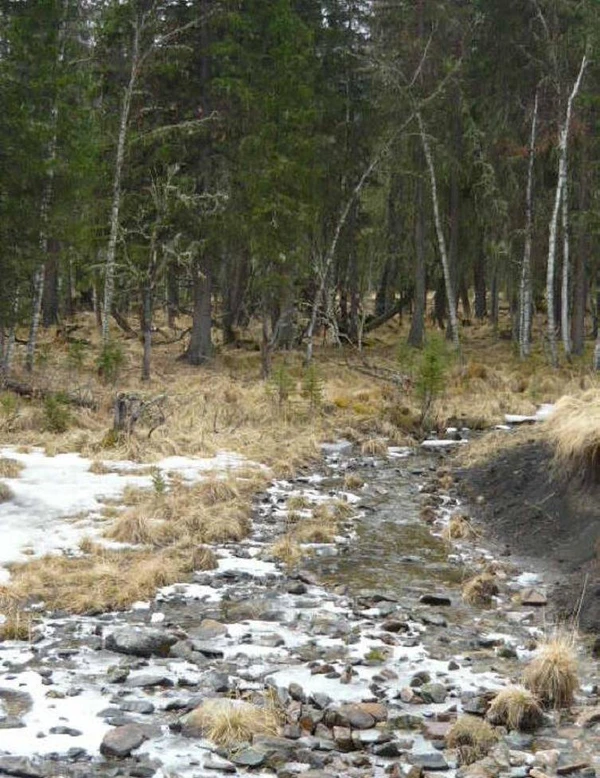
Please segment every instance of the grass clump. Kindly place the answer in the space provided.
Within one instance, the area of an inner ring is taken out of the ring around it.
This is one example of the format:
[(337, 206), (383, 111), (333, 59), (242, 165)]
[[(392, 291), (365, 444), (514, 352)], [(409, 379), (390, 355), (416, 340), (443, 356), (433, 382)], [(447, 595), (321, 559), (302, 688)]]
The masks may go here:
[(358, 474), (354, 473), (347, 473), (344, 478), (344, 488), (350, 490), (359, 489), (364, 486), (364, 480)]
[(289, 497), (287, 501), (287, 509), (291, 511), (310, 510), (312, 506), (311, 501), (305, 496), (296, 494)]
[(363, 456), (382, 457), (387, 457), (388, 451), (388, 447), (387, 440), (380, 438), (371, 438), (364, 441), (361, 446), (361, 453)]
[(336, 535), (336, 529), (335, 525), (329, 524), (323, 524), (319, 522), (308, 520), (309, 521), (300, 522), (295, 529), (294, 534), (297, 541), (301, 543), (334, 543)]
[(269, 548), (269, 552), (272, 557), (281, 562), (288, 568), (293, 568), (301, 562), (304, 556), (303, 551), (298, 541), (294, 535), (287, 533), (281, 537)]
[(447, 747), (457, 749), (458, 765), (466, 765), (471, 764), (486, 756), (498, 740), (498, 735), (492, 726), (485, 721), (473, 716), (466, 715), (459, 717), (448, 733), (446, 741)]
[(25, 467), (22, 463), (15, 459), (8, 457), (0, 457), (0, 477), (9, 478), (18, 478)]
[(597, 483), (600, 479), (600, 391), (590, 390), (578, 396), (569, 396), (561, 398), (556, 404), (555, 409), (544, 425), (545, 436), (554, 447), (554, 464), (556, 472), (567, 480), (575, 479), (585, 484)]
[(483, 573), (466, 582), (463, 587), (462, 592), (463, 600), (470, 605), (484, 607), (489, 607), (492, 603), (492, 598), (499, 593), (498, 585), (494, 576), (488, 573)]
[(487, 719), (491, 724), (506, 726), (509, 730), (532, 731), (541, 725), (543, 718), (543, 713), (539, 701), (531, 691), (522, 686), (509, 686), (499, 692), (493, 700), (487, 714)]
[(537, 655), (524, 670), (523, 677), (523, 685), (536, 696), (545, 707), (554, 708), (568, 707), (573, 703), (575, 693), (579, 686), (578, 675), (578, 666), (573, 635), (569, 633), (557, 633), (554, 637), (541, 644)]
[(13, 493), (9, 486), (5, 482), (0, 481), (0, 503), (6, 502), (13, 498)]
[(443, 531), (442, 535), (447, 540), (470, 540), (477, 537), (477, 533), (472, 524), (470, 517), (463, 514), (458, 513), (451, 516), (449, 522)]
[(245, 701), (219, 698), (206, 700), (186, 716), (184, 726), (189, 732), (197, 732), (217, 744), (231, 751), (242, 744), (251, 742), (256, 735), (276, 735), (279, 729), (280, 717), (275, 707), (271, 704), (267, 704), (263, 707)]

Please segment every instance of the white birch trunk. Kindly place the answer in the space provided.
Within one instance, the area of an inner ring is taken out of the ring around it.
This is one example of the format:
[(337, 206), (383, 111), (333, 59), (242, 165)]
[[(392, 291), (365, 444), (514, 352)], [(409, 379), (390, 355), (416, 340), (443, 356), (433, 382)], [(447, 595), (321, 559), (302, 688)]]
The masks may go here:
[(565, 181), (562, 193), (562, 219), (563, 247), (562, 285), (561, 292), (561, 329), (563, 345), (566, 357), (570, 359), (571, 355), (570, 319), (569, 302), (570, 247), (569, 240), (569, 221), (568, 198), (568, 157), (565, 162)]
[(520, 306), (519, 317), (519, 337), (520, 357), (527, 357), (530, 353), (530, 346), (532, 307), (531, 268), (531, 259), (533, 220), (533, 180), (539, 97), (538, 90), (536, 89), (531, 129), (528, 159), (528, 172), (526, 192), (526, 217), (524, 250), (521, 274), (519, 302)]
[(130, 76), (124, 93), (121, 111), (112, 189), (113, 193), (112, 198), (109, 238), (105, 264), (104, 295), (104, 301), (102, 313), (102, 342), (106, 345), (110, 336), (109, 327), (114, 295), (115, 269), (121, 199), (121, 182), (124, 164), (126, 142), (132, 98), (138, 73), (140, 54), (140, 43), (141, 23), (136, 21), (134, 32)]
[(579, 90), (588, 61), (586, 52), (582, 59), (578, 75), (568, 99), (564, 124), (561, 129), (559, 139), (559, 167), (558, 178), (553, 209), (549, 227), (549, 238), (546, 287), (546, 296), (548, 312), (548, 334), (551, 364), (554, 368), (558, 365), (558, 358), (556, 338), (556, 320), (554, 306), (554, 286), (556, 259), (556, 249), (559, 213), (562, 199), (565, 193), (567, 178), (567, 162), (568, 140), (573, 102)]
[[(51, 111), (51, 137), (49, 142), (47, 159), (48, 167), (42, 197), (40, 212), (40, 230), (38, 240), (40, 255), (40, 263), (35, 273), (34, 282), (31, 323), (26, 352), (25, 366), (27, 371), (31, 372), (33, 368), (42, 307), (45, 276), (45, 265), (48, 247), (49, 212), (53, 196), (56, 158), (57, 158), (58, 94), (56, 94)], [(57, 69), (59, 73), (64, 59), (65, 47), (65, 29), (69, 5), (69, 0), (65, 0), (63, 7), (63, 14), (58, 35)]]
[(442, 263), (449, 311), (450, 331), (453, 344), (457, 351), (460, 347), (458, 321), (455, 297), (450, 275), (450, 267), (439, 209), (439, 204), (437, 190), (437, 183), (431, 150), (421, 114), (417, 111), (417, 118), (425, 157), (429, 174), (432, 202), (434, 214), (434, 220), (439, 250)]
[(11, 370), (16, 336), (17, 317), (19, 305), (19, 292), (18, 289), (15, 293), (15, 298), (13, 304), (13, 314), (12, 321), (6, 343), (1, 366), (3, 375), (8, 376)]

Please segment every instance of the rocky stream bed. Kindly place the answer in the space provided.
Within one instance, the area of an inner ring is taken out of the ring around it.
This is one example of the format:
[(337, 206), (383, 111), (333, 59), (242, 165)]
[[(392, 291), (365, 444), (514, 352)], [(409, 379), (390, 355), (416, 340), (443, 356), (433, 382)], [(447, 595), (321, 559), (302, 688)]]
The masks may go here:
[[(600, 706), (598, 671), (583, 640), (580, 651), (582, 685), (572, 711), (548, 714), (544, 726), (532, 734), (505, 732), (488, 757), (467, 767), (458, 767), (456, 752), (446, 747), (446, 733), (459, 713), (483, 714), (494, 690), (517, 679), (547, 625), (546, 608), (518, 603), (514, 595), (533, 586), (543, 603), (543, 570), (519, 570), (480, 537), (475, 541), (444, 541), (439, 533), (459, 504), (450, 479), (436, 477), (446, 454), (390, 449), (387, 458), (361, 457), (345, 445), (328, 446), (321, 473), (275, 484), (256, 503), (253, 532), (248, 540), (219, 548), (219, 569), (196, 575), (193, 583), (167, 587), (151, 602), (136, 604), (130, 611), (87, 617), (47, 614), (40, 635), (31, 643), (0, 643), (0, 775), (40, 778), (47, 776), (116, 776), (200, 778), (225, 774), (311, 778), (439, 775), (520, 778), (553, 775), (595, 776), (600, 766)], [(343, 498), (354, 507), (337, 545), (313, 545), (313, 555), (292, 572), (268, 558), (267, 548), (287, 524), (287, 500), (300, 494), (312, 502)], [(286, 718), (279, 734), (259, 736), (228, 753), (202, 737), (187, 714), (208, 697), (263, 698), (268, 691)], [(501, 588), (490, 609), (471, 607), (461, 599), (461, 582), (491, 565)], [(429, 527), (418, 518), (423, 497), (435, 508), (437, 521)], [(347, 472), (355, 472), (366, 484), (350, 493), (343, 486)]]

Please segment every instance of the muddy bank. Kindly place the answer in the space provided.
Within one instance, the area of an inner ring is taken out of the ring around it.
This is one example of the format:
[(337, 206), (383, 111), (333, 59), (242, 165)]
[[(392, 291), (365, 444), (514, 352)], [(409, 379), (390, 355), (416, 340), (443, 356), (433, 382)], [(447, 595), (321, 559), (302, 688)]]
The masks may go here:
[(551, 447), (539, 440), (531, 440), (517, 446), (501, 450), (488, 462), (455, 472), (460, 492), (469, 502), (475, 517), (485, 525), (485, 535), (502, 547), (503, 553), (530, 565), (541, 566), (551, 585), (550, 604), (558, 619), (570, 618), (577, 609), (584, 588), (585, 593), (580, 615), (580, 627), (586, 631), (600, 634), (600, 567), (598, 563), (597, 543), (600, 535), (600, 486), (585, 486), (565, 479), (553, 468)]

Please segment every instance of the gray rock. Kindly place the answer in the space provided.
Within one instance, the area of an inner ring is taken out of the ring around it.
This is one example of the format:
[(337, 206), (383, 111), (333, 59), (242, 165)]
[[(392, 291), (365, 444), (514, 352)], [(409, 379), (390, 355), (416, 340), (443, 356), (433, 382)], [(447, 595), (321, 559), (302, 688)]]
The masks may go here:
[(300, 684), (293, 682), (288, 685), (288, 692), (292, 700), (302, 702), (306, 702), (306, 696), (302, 687)]
[(150, 688), (159, 686), (162, 687), (174, 687), (174, 682), (168, 676), (155, 674), (139, 674), (134, 676), (130, 676), (127, 680), (127, 686), (134, 688)]
[(82, 731), (66, 726), (60, 725), (51, 727), (49, 731), (51, 734), (68, 735), (72, 737), (78, 737), (82, 735)]
[(227, 635), (227, 629), (226, 625), (213, 619), (203, 619), (198, 627), (189, 632), (191, 638), (195, 640), (204, 641), (209, 641), (219, 637)]
[(331, 704), (332, 700), (327, 694), (319, 692), (314, 692), (310, 694), (309, 701), (317, 708), (321, 710), (325, 709)]
[(203, 769), (212, 770), (227, 773), (234, 773), (238, 771), (234, 763), (214, 754), (210, 754), (203, 760)]
[(170, 649), (178, 640), (174, 635), (164, 630), (146, 627), (125, 627), (108, 634), (105, 640), (105, 647), (109, 650), (124, 654), (144, 657), (169, 655)]
[(425, 605), (434, 606), (451, 606), (451, 601), (450, 597), (444, 594), (426, 594), (419, 597), (419, 602)]
[(407, 752), (408, 749), (402, 747), (403, 744), (398, 741), (392, 740), (388, 742), (373, 745), (372, 752), (375, 756), (381, 757), (392, 758), (397, 757)]
[(9, 756), (2, 756), (0, 759), (0, 774), (10, 776), (17, 776), (20, 778), (43, 778), (44, 774), (43, 765), (23, 757)]
[(233, 755), (232, 760), (235, 765), (242, 767), (260, 767), (266, 760), (266, 754), (263, 752), (255, 748), (246, 748)]
[(137, 713), (147, 715), (154, 713), (155, 707), (152, 702), (145, 700), (126, 700), (119, 704), (119, 709), (125, 712)]
[(441, 683), (424, 683), (419, 690), (419, 694), (425, 703), (431, 703), (440, 704), (444, 702), (447, 696), (447, 690)]
[(114, 665), (109, 667), (106, 674), (107, 680), (111, 683), (124, 683), (128, 677), (130, 672), (130, 668), (118, 665)]
[(412, 753), (407, 756), (408, 762), (413, 765), (422, 769), (435, 771), (438, 770), (445, 770), (449, 769), (449, 766), (442, 754), (438, 752), (429, 752), (427, 753)]
[(147, 739), (147, 735), (143, 728), (135, 724), (127, 724), (127, 725), (116, 728), (107, 732), (102, 741), (100, 748), (101, 753), (105, 756), (112, 756), (122, 758), (128, 756), (132, 751), (141, 746), (143, 742)]

